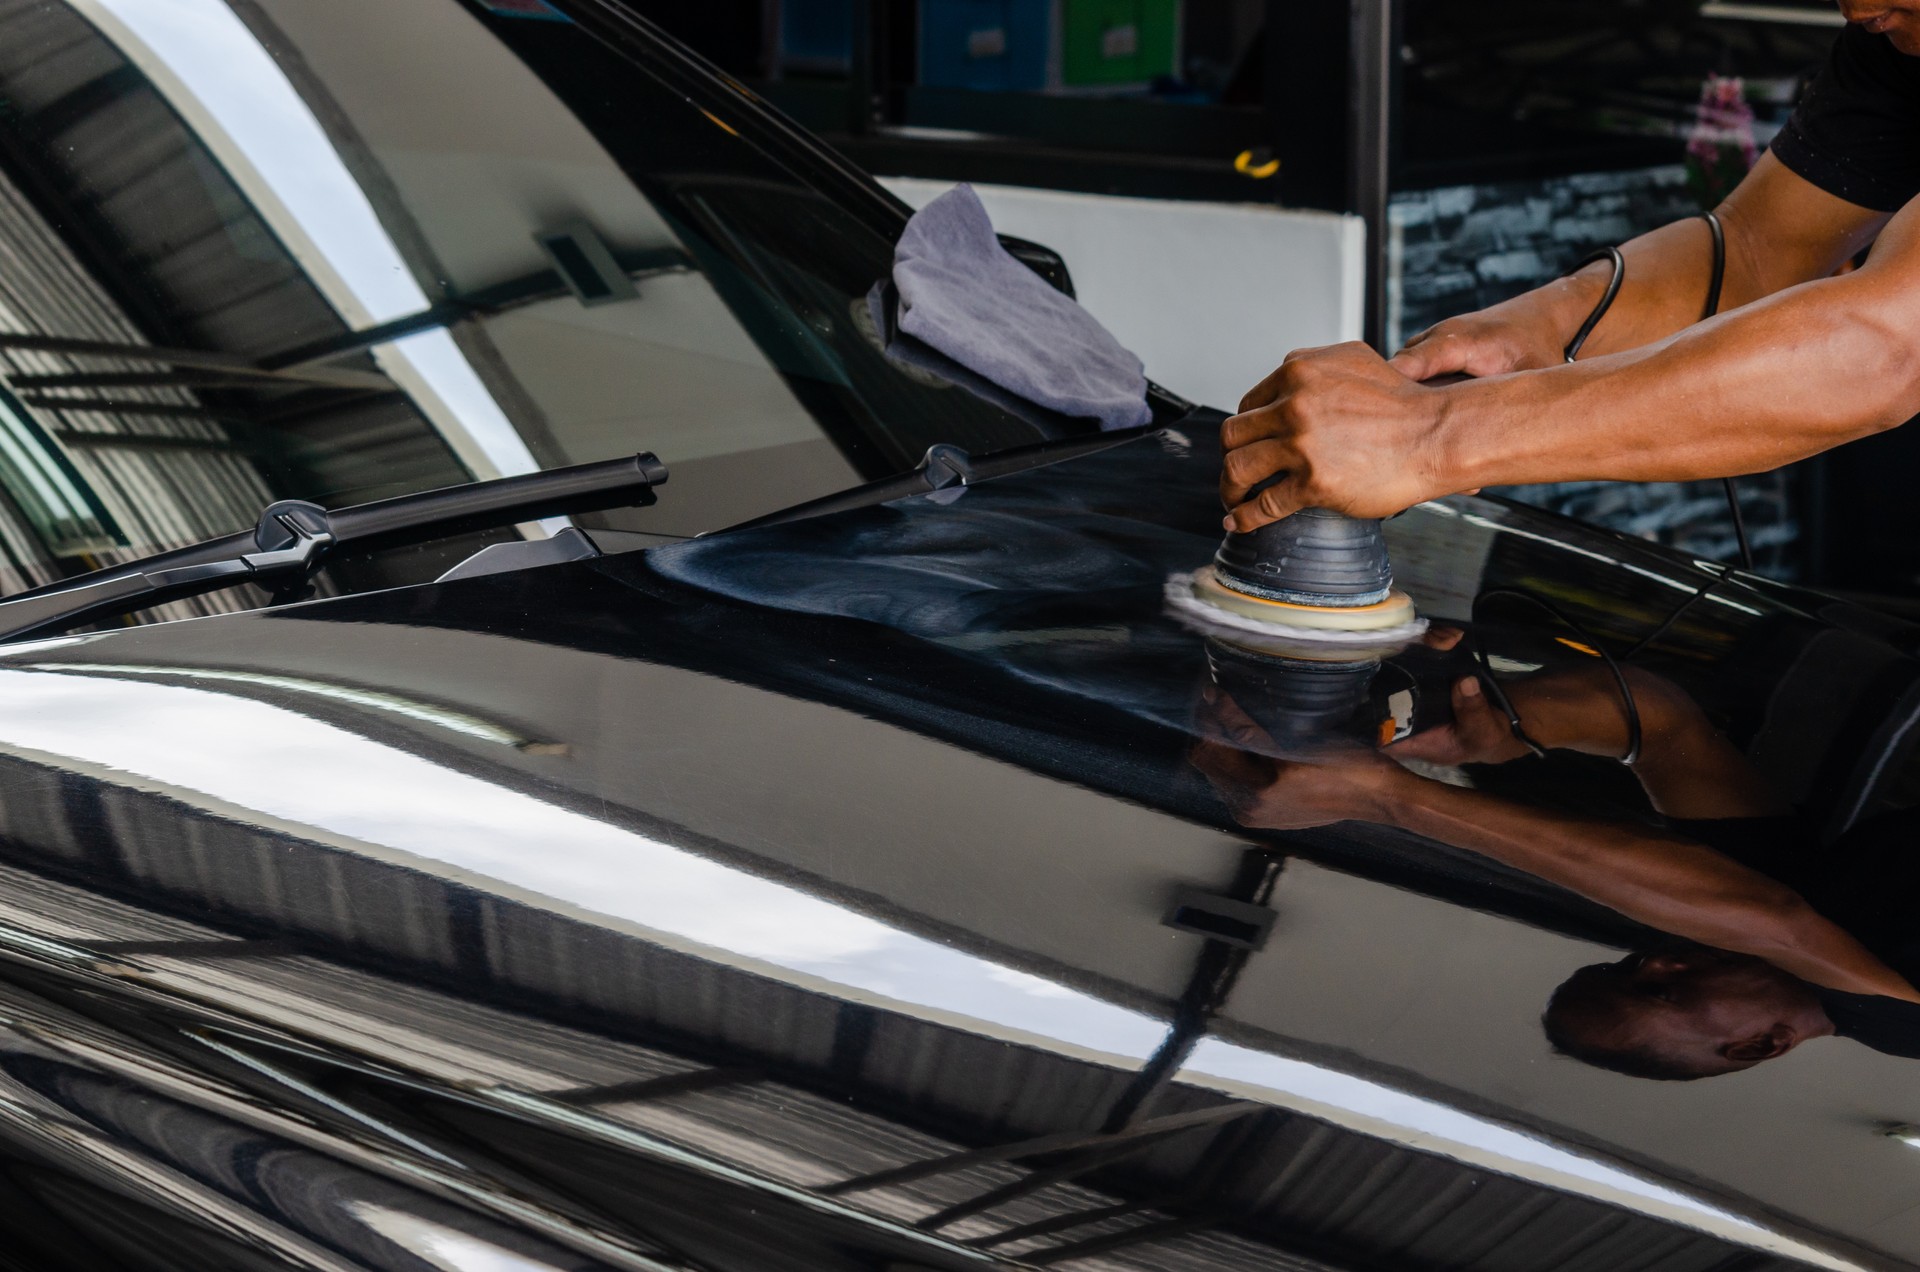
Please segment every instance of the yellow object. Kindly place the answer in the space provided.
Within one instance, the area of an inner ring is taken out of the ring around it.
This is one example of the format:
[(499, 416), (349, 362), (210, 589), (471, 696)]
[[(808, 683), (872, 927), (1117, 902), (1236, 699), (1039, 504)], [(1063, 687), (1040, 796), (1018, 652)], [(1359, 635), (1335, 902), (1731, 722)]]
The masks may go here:
[(1256, 161), (1256, 152), (1251, 149), (1241, 151), (1232, 162), (1237, 172), (1255, 179), (1266, 179), (1275, 175), (1281, 164), (1277, 158), (1268, 158), (1263, 161)]

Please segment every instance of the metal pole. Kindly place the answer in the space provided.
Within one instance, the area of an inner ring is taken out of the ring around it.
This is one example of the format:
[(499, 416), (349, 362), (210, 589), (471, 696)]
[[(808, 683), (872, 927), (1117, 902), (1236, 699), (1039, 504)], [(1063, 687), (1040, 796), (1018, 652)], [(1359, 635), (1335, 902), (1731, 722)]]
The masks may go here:
[(1386, 316), (1387, 249), (1393, 91), (1397, 57), (1397, 0), (1350, 0), (1349, 138), (1348, 207), (1364, 219), (1366, 227), (1363, 339), (1384, 354)]

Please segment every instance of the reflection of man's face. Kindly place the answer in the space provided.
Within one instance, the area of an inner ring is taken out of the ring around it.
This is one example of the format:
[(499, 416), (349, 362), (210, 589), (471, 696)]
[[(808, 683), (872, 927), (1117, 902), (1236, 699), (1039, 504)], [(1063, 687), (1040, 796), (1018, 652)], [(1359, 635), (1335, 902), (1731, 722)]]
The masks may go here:
[(1794, 1023), (1802, 1017), (1807, 989), (1801, 982), (1760, 959), (1697, 948), (1682, 953), (1633, 955), (1617, 963), (1582, 969), (1557, 992), (1548, 1012), (1548, 1029), (1562, 1049), (1595, 1063), (1618, 1068), (1604, 1057), (1623, 1058), (1648, 1076), (1697, 1077), (1736, 1071), (1785, 1053), (1803, 1039)]
[(1839, 7), (1846, 20), (1876, 34), (1885, 34), (1897, 51), (1908, 55), (1920, 55), (1920, 7), (1911, 0), (1840, 0)]

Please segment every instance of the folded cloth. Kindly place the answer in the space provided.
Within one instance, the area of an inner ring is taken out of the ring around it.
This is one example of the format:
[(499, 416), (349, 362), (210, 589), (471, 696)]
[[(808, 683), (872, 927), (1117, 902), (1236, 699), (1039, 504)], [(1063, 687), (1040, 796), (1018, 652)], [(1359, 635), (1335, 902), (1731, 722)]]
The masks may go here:
[(1043, 437), (1067, 436), (1084, 429), (1085, 421), (1045, 408), (995, 384), (919, 340), (898, 330), (898, 291), (889, 278), (876, 283), (866, 298), (866, 312), (881, 350), (889, 362), (919, 380), (943, 387), (957, 387), (1034, 426)]
[(910, 219), (895, 251), (893, 278), (899, 295), (898, 328), (981, 377), (1019, 397), (1071, 417), (1097, 419), (1104, 430), (1140, 425), (1151, 421), (1142, 362), (1075, 301), (1057, 291), (1004, 250), (976, 193), (963, 183), (925, 206)]

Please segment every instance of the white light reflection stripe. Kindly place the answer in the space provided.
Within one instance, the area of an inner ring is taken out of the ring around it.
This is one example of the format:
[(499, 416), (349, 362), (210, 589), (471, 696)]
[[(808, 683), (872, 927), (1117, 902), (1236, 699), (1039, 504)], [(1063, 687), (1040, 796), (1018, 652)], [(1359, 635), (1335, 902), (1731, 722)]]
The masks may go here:
[(578, 813), (271, 703), (187, 685), (10, 669), (0, 671), (0, 739), (10, 746), (82, 762), (124, 779), (154, 780), (187, 801), (232, 806), (228, 816), (260, 815), (295, 828), (317, 828), (347, 850), (392, 849), (414, 868), (449, 867), (478, 886), (643, 929), (646, 937), (809, 986), (990, 1026), (987, 1032), (1068, 1047), (1100, 1061), (1132, 1067), (1157, 1047), (1166, 1026), (1150, 1017), (898, 929), (803, 890)]
[[(1699, 590), (1698, 584), (1677, 580), (1597, 551), (1580, 547), (1564, 540), (1522, 529), (1473, 514), (1459, 514), (1466, 522), (1504, 534), (1509, 534), (1534, 541), (1628, 571), (1677, 590), (1695, 592)], [(1755, 616), (1762, 612), (1709, 591), (1703, 599)]]
[[(117, 780), (158, 782), (178, 799), (223, 805), (342, 836), (347, 849), (385, 859), (376, 847), (393, 848), (418, 869), (438, 862), (479, 886), (642, 931), (645, 936), (803, 986), (1098, 1061), (1132, 1067), (1158, 1047), (1167, 1025), (1079, 991), (898, 929), (813, 894), (565, 809), (271, 704), (185, 686), (0, 668), (0, 737), (8, 746), (108, 770)], [(1206, 1040), (1186, 1065), (1189, 1077), (1245, 1084), (1263, 1099), (1488, 1168), (1660, 1217), (1684, 1211), (1690, 1223), (1746, 1245), (1786, 1249), (1832, 1269), (1851, 1267), (1670, 1188), (1444, 1105), (1318, 1066)]]
[(1559, 1147), (1547, 1140), (1378, 1083), (1316, 1065), (1209, 1038), (1200, 1041), (1180, 1075), (1183, 1080), (1281, 1104), (1365, 1133), (1622, 1206), (1748, 1246), (1801, 1259), (1838, 1272), (1852, 1272), (1860, 1266), (1666, 1186)]
[[(221, 0), (70, 0), (145, 75), (203, 141), (350, 327), (359, 329), (425, 309), (427, 299), (369, 201), (313, 114), (264, 47)], [(478, 478), (525, 473), (539, 468), (527, 447), (444, 328), (383, 345), (374, 352), (382, 368), (410, 395)]]
[(166, 676), (195, 680), (237, 683), (285, 690), (385, 712), (491, 742), (518, 747), (529, 744), (529, 738), (481, 718), (383, 692), (357, 689), (339, 684), (266, 673), (192, 667), (95, 663), (32, 663), (23, 665), (42, 671), (105, 675)]

